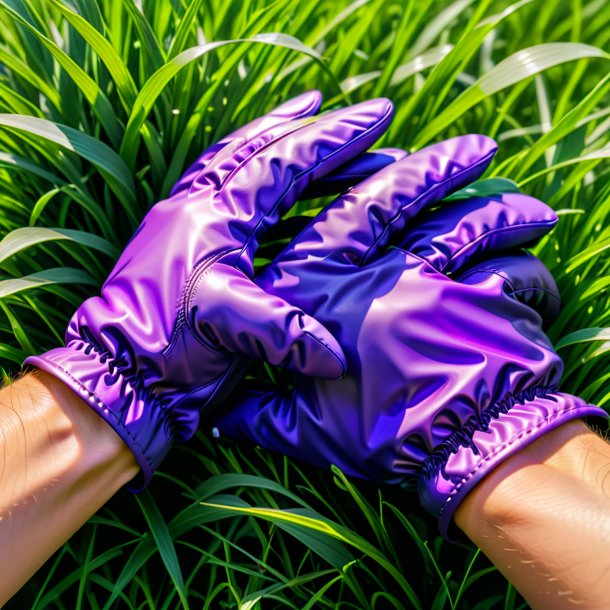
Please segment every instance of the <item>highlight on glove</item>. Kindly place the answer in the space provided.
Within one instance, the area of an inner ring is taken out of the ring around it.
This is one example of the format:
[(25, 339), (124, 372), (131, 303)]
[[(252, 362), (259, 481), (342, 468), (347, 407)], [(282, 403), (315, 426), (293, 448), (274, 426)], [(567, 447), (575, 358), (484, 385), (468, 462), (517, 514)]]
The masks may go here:
[(441, 532), (447, 536), (456, 508), (476, 483), (503, 460), (564, 422), (588, 415), (607, 417), (604, 411), (559, 390), (563, 365), (543, 331), (543, 319), (557, 314), (559, 298), (553, 277), (539, 260), (522, 249), (550, 231), (558, 219), (547, 205), (523, 194), (512, 193), (440, 203), (442, 199), (480, 177), (493, 158), (497, 145), (486, 136), (468, 135), (432, 145), (386, 167), (333, 202), (296, 239), (256, 281), (266, 291), (296, 305), (325, 325), (338, 340), (347, 358), (347, 374), (340, 380), (311, 379), (297, 374), (294, 389), (242, 385), (230, 398), (227, 407), (208, 424), (221, 435), (247, 440), (328, 469), (332, 463), (348, 474), (379, 482), (418, 481), (422, 505), (439, 518)]
[[(101, 294), (85, 301), (74, 314), (66, 332), (66, 345), (25, 361), (58, 377), (110, 424), (132, 450), (141, 468), (141, 475), (130, 485), (135, 491), (147, 483), (174, 440), (185, 440), (196, 432), (201, 410), (219, 401), (241, 377), (248, 357), (258, 358), (311, 375), (340, 377), (345, 367), (343, 352), (329, 330), (300, 309), (253, 283), (253, 258), (260, 238), (314, 181), (322, 178), (365, 152), (385, 132), (394, 111), (388, 99), (372, 100), (313, 118), (322, 103), (318, 91), (300, 96), (241, 129), (203, 153), (174, 188), (169, 198), (156, 204), (146, 216), (101, 289)], [(358, 173), (394, 161), (394, 152), (360, 159), (355, 168)]]

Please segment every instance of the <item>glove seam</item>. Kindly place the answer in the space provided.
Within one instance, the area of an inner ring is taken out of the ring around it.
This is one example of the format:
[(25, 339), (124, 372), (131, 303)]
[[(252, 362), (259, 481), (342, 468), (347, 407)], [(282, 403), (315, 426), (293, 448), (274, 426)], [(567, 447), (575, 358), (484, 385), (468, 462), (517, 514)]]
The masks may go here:
[(341, 368), (341, 375), (336, 379), (343, 379), (346, 372), (346, 368), (343, 361), (335, 350), (310, 331), (304, 331), (305, 336), (306, 335), (323, 347), (336, 359), (339, 364)]
[(516, 289), (510, 284), (512, 290), (512, 294), (515, 295), (524, 292), (541, 292), (559, 301), (561, 300), (559, 295), (553, 291), (546, 288), (540, 287), (531, 287)]
[[(269, 212), (261, 217), (245, 239), (242, 247), (235, 261), (234, 266), (238, 268), (239, 263), (242, 256), (247, 250), (251, 240), (256, 234), (266, 218), (270, 217), (274, 214), (293, 187), (295, 183), (303, 177), (314, 172), (320, 166), (342, 153), (344, 149), (363, 139), (383, 126), (392, 115), (392, 108), (388, 103), (388, 109), (384, 115), (373, 125), (326, 156), (318, 161), (314, 166), (302, 171), (295, 175)], [(276, 142), (280, 141), (293, 134), (298, 130), (298, 128), (273, 140), (266, 146), (256, 151), (258, 153), (265, 148)], [(233, 172), (223, 183), (216, 196), (222, 191), (234, 174)], [(251, 158), (250, 157), (237, 167), (241, 168), (245, 162)]]
[[(120, 427), (138, 450), (139, 454), (145, 459), (148, 466), (153, 467), (144, 449), (123, 422), (105, 402), (101, 400), (92, 392), (77, 378), (72, 375), (71, 371), (55, 361), (49, 361), (42, 358), (45, 363), (59, 370), (66, 377), (74, 383), (88, 399), (88, 403), (93, 406), (103, 419), (110, 417), (115, 424)], [(134, 395), (136, 395), (136, 388), (124, 374), (117, 367), (117, 371), (134, 391)], [(92, 348), (96, 355), (93, 359), (105, 365), (98, 356), (94, 346), (81, 340), (83, 345)], [(68, 344), (64, 349), (74, 350), (78, 352), (82, 352), (85, 350), (79, 348), (75, 345)], [(164, 420), (168, 420), (166, 419), (163, 407), (161, 410), (164, 414)], [(111, 374), (110, 367), (107, 371)]]
[(371, 253), (378, 245), (390, 230), (391, 225), (403, 216), (405, 208), (413, 206), (422, 199), (434, 193), (446, 185), (459, 180), (464, 175), (483, 165), (485, 165), (490, 157), (493, 158), (497, 149), (494, 149), (483, 157), (478, 159), (476, 163), (465, 167), (455, 174), (436, 184), (431, 188), (418, 195), (407, 204), (402, 206), (386, 224), (381, 233), (373, 242), (357, 264), (363, 267)]
[(178, 305), (179, 309), (170, 339), (167, 345), (162, 351), (162, 357), (167, 358), (174, 349), (177, 343), (180, 333), (186, 326), (195, 340), (206, 348), (218, 353), (226, 355), (231, 353), (226, 350), (220, 349), (203, 338), (190, 323), (187, 313), (190, 309), (190, 306), (199, 289), (205, 270), (211, 267), (225, 256), (238, 251), (240, 249), (226, 249), (216, 253), (205, 257), (196, 264), (187, 281)]
[[(439, 511), (439, 519), (446, 508), (454, 499), (457, 495), (461, 493), (463, 488), (475, 475), (482, 468), (498, 454), (511, 446), (525, 436), (533, 433), (558, 417), (575, 410), (582, 410), (582, 405), (578, 404), (567, 407), (555, 412), (541, 420), (534, 426), (520, 431), (517, 435), (509, 439), (502, 444), (497, 446), (481, 460), (477, 464), (472, 470), (468, 473), (453, 487), (452, 491), (448, 494)], [(549, 395), (544, 397), (551, 399)]]
[(215, 379), (215, 387), (212, 392), (205, 405), (206, 408), (212, 405), (217, 396), (220, 391), (225, 391), (225, 381), (230, 378), (239, 365), (246, 357), (242, 356), (236, 354), (224, 374), (223, 374)]
[[(315, 92), (319, 95), (312, 95), (312, 99), (310, 103), (298, 113), (289, 115), (275, 114), (273, 110), (269, 115), (261, 117), (262, 122), (270, 117), (279, 119), (277, 123), (272, 125), (261, 131), (247, 137), (244, 135), (236, 137), (240, 137), (244, 140), (243, 147), (254, 139), (263, 135), (271, 129), (296, 120), (309, 117), (318, 110), (322, 102), (320, 92)], [(179, 180), (177, 184), (183, 184), (184, 180), (184, 176), (190, 174), (189, 170), (194, 164), (202, 163), (201, 167), (193, 171), (194, 175), (187, 192), (188, 197), (191, 193), (192, 187), (202, 173), (208, 169), (209, 163), (216, 155), (228, 146), (235, 142), (236, 134), (229, 134), (210, 147), (192, 164), (187, 169)], [(170, 198), (180, 192), (180, 189), (174, 190), (175, 186), (169, 193)], [(202, 162), (201, 159), (206, 156), (206, 152), (210, 155)], [(235, 152), (236, 152), (242, 147), (240, 146)]]
[(553, 221), (539, 221), (537, 222), (521, 222), (502, 227), (497, 227), (489, 230), (479, 235), (473, 240), (462, 246), (447, 259), (444, 265), (440, 267), (439, 271), (446, 273), (450, 272), (455, 273), (454, 270), (448, 269), (454, 261), (456, 259), (460, 257), (464, 251), (480, 243), (483, 239), (495, 234), (503, 232), (510, 232), (516, 229), (520, 229), (525, 226), (536, 228), (547, 228), (549, 225), (554, 226)]
[(523, 292), (528, 292), (532, 291), (541, 292), (559, 301), (561, 300), (559, 294), (554, 291), (542, 286), (530, 286), (516, 289), (510, 278), (503, 276), (500, 270), (494, 267), (494, 268), (477, 267), (470, 270), (457, 278), (456, 281), (460, 283), (478, 273), (482, 272), (486, 272), (497, 276), (505, 282), (510, 288), (513, 295)]

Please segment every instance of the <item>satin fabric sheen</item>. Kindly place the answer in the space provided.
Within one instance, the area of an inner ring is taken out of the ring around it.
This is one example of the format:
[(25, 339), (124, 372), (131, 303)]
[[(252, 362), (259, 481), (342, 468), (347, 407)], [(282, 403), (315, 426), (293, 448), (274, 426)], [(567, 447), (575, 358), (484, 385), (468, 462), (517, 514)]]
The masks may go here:
[[(360, 156), (378, 139), (390, 123), (393, 110), (388, 99), (373, 100), (313, 118), (321, 103), (319, 92), (309, 92), (239, 130), (201, 155), (172, 191), (171, 197), (155, 205), (144, 219), (97, 296), (84, 301), (72, 318), (66, 333), (66, 346), (24, 361), (57, 376), (108, 422), (134, 452), (142, 473), (130, 486), (134, 490), (144, 487), (175, 440), (185, 440), (196, 432), (201, 410), (217, 402), (241, 379), (247, 357), (255, 357), (308, 374), (339, 377), (345, 369), (344, 354), (331, 333), (316, 321), (276, 295), (269, 295), (253, 282), (252, 260), (260, 238), (312, 183)], [(377, 169), (404, 154), (390, 151), (381, 156), (371, 154), (354, 162), (356, 176)]]
[(311, 379), (297, 374), (293, 390), (240, 387), (213, 423), (218, 434), (243, 439), (326, 468), (333, 464), (349, 474), (377, 482), (397, 483), (418, 480), (422, 505), (439, 518), (441, 532), (447, 536), (455, 509), (476, 483), (500, 462), (555, 427), (571, 419), (588, 415), (607, 416), (601, 409), (559, 391), (563, 364), (542, 329), (543, 319), (557, 315), (559, 299), (553, 277), (539, 260), (521, 249), (551, 230), (557, 219), (551, 208), (534, 198), (514, 193), (438, 204), (441, 199), (478, 178), (490, 163), (497, 146), (484, 136), (470, 135), (439, 143), (393, 163), (339, 198), (312, 222), (256, 281), (269, 293), (281, 296), (321, 321), (336, 337), (347, 358), (347, 374), (340, 380)]

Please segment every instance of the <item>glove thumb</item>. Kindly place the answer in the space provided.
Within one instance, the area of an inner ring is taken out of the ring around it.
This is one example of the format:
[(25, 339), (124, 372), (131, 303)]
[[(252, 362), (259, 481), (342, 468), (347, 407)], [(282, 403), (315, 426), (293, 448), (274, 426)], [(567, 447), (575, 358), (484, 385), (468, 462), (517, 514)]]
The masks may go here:
[(237, 268), (217, 262), (208, 269), (195, 289), (189, 308), (192, 324), (198, 337), (212, 347), (246, 355), (311, 376), (334, 379), (343, 376), (346, 367), (345, 357), (338, 343), (324, 326), (298, 308), (291, 305), (282, 298), (267, 293)]

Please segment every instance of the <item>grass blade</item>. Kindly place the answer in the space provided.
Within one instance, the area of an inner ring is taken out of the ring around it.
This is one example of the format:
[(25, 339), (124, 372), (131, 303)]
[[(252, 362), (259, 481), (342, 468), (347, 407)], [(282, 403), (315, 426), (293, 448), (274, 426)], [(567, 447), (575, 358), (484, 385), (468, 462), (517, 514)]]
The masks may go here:
[(183, 608), (188, 609), (187, 593), (186, 592), (180, 566), (174, 545), (168, 528), (154, 500), (148, 491), (145, 491), (135, 496), (141, 509), (147, 523), (160, 555), (182, 603)]
[[(425, 127), (426, 142), (435, 136), (471, 108), (485, 98), (554, 66), (580, 59), (600, 58), (606, 60), (610, 59), (610, 55), (601, 49), (589, 45), (578, 43), (547, 43), (524, 49), (503, 60), (480, 78), (439, 114)], [(424, 144), (422, 137), (415, 140), (414, 146), (418, 147)]]
[(21, 292), (56, 284), (82, 284), (97, 285), (98, 282), (88, 273), (79, 269), (65, 267), (48, 269), (18, 278), (14, 278), (0, 281), (0, 300), (7, 297)]
[(133, 210), (135, 206), (135, 187), (132, 175), (123, 161), (109, 146), (95, 138), (70, 127), (43, 119), (15, 114), (0, 114), (0, 125), (11, 128), (24, 131), (59, 145), (91, 162), (107, 180), (109, 185), (123, 203), (123, 210), (136, 222)]
[(83, 231), (59, 228), (31, 227), (24, 227), (12, 231), (0, 241), (0, 264), (10, 257), (25, 249), (44, 242), (66, 240), (85, 246), (104, 253), (113, 258), (118, 258), (120, 251), (113, 245), (106, 240), (94, 234), (88, 233)]

